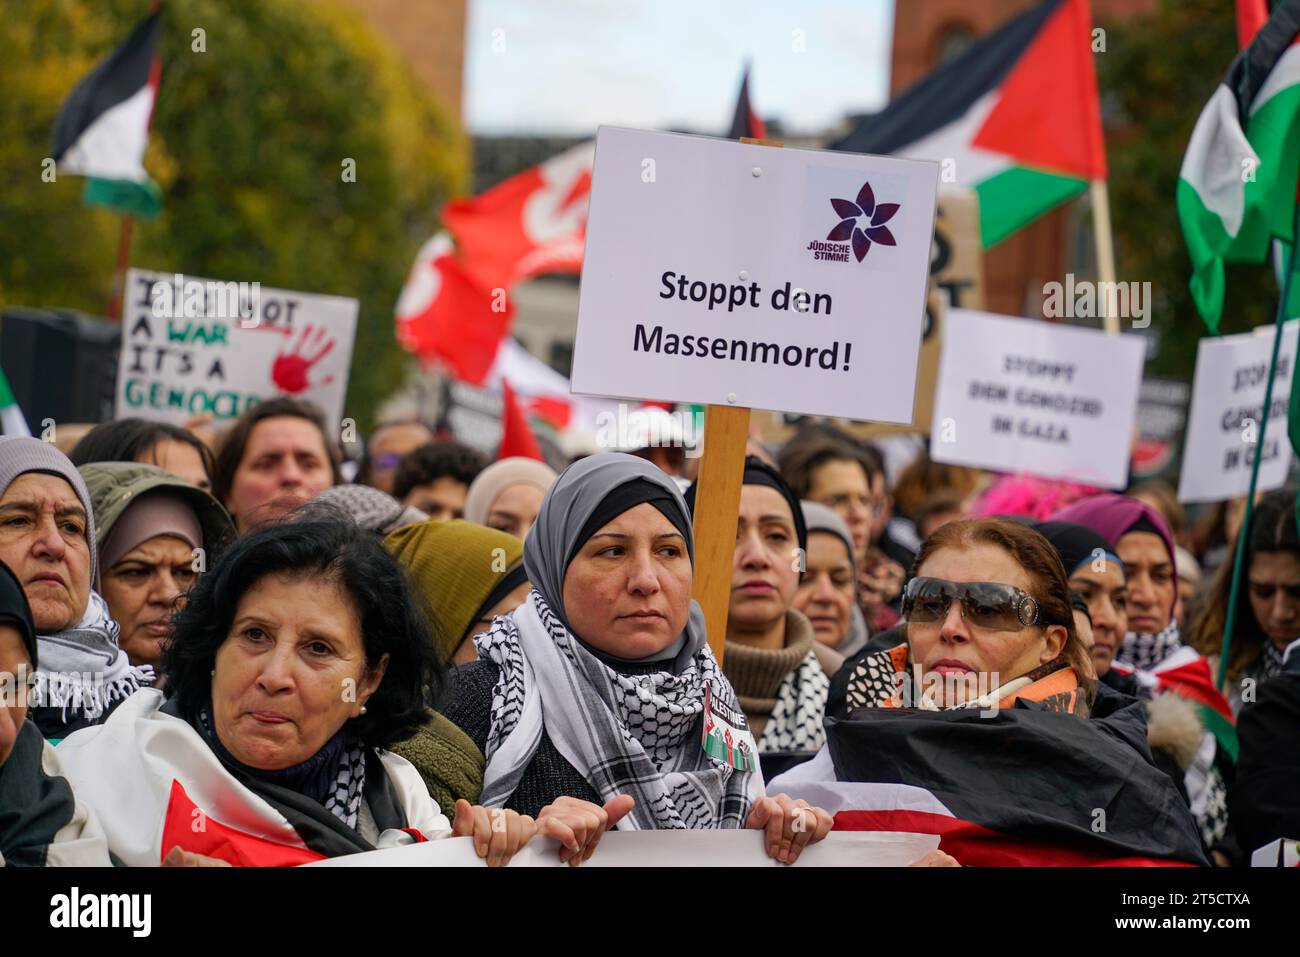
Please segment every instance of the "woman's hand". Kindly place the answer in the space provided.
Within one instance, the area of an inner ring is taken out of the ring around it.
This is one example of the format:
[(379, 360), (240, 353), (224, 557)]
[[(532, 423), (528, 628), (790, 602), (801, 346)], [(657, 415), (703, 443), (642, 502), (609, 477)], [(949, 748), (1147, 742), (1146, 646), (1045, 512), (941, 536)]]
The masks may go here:
[(746, 824), (747, 828), (765, 831), (765, 846), (769, 856), (783, 863), (793, 864), (807, 845), (821, 840), (832, 830), (833, 820), (830, 814), (821, 808), (813, 807), (803, 800), (794, 800), (783, 793), (759, 799), (753, 806)]
[(233, 866), (227, 861), (183, 850), (179, 845), (174, 845), (163, 860), (161, 866), (166, 867), (228, 867)]
[(916, 861), (909, 865), (909, 867), (959, 867), (961, 866), (956, 859), (939, 849), (935, 849)]
[(635, 799), (627, 795), (619, 795), (602, 806), (563, 795), (542, 809), (537, 819), (537, 833), (561, 842), (560, 859), (575, 867), (590, 858), (604, 833), (615, 826), (635, 805)]
[(520, 814), (515, 811), (498, 808), (489, 809), (478, 805), (471, 806), (468, 801), (460, 799), (456, 801), (452, 836), (472, 836), (476, 853), (481, 858), (485, 858), (489, 867), (505, 866), (511, 859), (538, 831), (537, 824), (532, 817)]

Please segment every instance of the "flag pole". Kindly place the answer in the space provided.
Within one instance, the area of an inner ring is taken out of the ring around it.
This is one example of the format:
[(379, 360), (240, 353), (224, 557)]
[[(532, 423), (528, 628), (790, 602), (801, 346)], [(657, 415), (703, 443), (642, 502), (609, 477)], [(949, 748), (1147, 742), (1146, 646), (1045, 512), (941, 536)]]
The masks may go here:
[(134, 214), (128, 213), (123, 215), (119, 238), (118, 249), (107, 312), (108, 318), (112, 321), (120, 321), (126, 271), (129, 267), (130, 251), (133, 236)]
[(1106, 292), (1106, 304), (1103, 316), (1104, 329), (1109, 334), (1119, 334), (1119, 318), (1116, 314), (1116, 277), (1109, 203), (1108, 185), (1106, 179), (1095, 179), (1090, 182), (1090, 194), (1096, 251), (1098, 276)]
[[(1231, 585), (1226, 615), (1216, 684), (1221, 691), (1225, 690), (1229, 655), (1239, 596), (1246, 546), (1252, 522), (1258, 477), (1265, 444), (1266, 432), (1271, 410), (1273, 391), (1283, 329), (1285, 322), (1295, 260), (1295, 242), (1286, 257), (1286, 268), (1276, 311), (1274, 338), (1270, 364), (1248, 489), (1244, 516), (1237, 535)], [(1297, 204), (1293, 218), (1293, 237), (1300, 239), (1300, 205)]]

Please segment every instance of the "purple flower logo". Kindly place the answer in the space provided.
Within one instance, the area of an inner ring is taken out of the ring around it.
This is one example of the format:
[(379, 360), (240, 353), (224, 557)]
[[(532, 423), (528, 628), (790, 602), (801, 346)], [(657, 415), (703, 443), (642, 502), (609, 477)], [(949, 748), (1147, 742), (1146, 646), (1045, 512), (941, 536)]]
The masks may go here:
[[(830, 199), (831, 204), (841, 220), (827, 235), (827, 241), (843, 242), (851, 239), (853, 252), (859, 262), (865, 257), (873, 242), (891, 246), (896, 245), (896, 240), (885, 224), (896, 214), (900, 207), (898, 203), (876, 203), (870, 184), (866, 181), (857, 195), (856, 202), (840, 199)], [(866, 220), (861, 226), (859, 220)]]

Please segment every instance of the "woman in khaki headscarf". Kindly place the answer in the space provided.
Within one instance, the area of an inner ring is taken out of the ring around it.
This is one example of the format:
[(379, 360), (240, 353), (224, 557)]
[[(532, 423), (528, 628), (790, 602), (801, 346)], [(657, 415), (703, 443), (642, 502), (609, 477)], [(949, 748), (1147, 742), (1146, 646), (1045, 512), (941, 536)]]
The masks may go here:
[[(523, 543), (511, 535), (461, 520), (446, 521), (428, 520), (401, 528), (384, 538), (384, 546), (405, 568), (428, 610), (440, 657), (450, 665), (460, 665), (478, 658), (471, 637), (489, 627), (494, 616), (507, 613), (525, 599), (529, 586), (522, 563)], [(483, 781), (485, 758), (471, 739), (436, 710), (433, 719), (411, 738), (392, 749), (415, 765), (440, 806), (451, 806), (458, 797), (477, 804)]]

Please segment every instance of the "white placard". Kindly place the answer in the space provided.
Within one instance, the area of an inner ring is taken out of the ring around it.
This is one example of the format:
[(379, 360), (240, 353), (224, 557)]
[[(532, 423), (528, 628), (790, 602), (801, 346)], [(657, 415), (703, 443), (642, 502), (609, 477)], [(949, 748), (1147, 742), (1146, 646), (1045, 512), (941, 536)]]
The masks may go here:
[(931, 456), (935, 461), (1072, 481), (1105, 488), (1123, 488), (1127, 481), (1145, 344), (1139, 335), (1108, 335), (1102, 331), (967, 310), (951, 310), (945, 332), (931, 435)]
[(256, 402), (280, 395), (291, 395), (320, 405), (333, 428), (341, 419), (356, 329), (358, 306), (356, 299), (306, 293), (131, 268), (127, 273), (115, 409), (115, 418), (136, 417), (182, 425), (194, 415), (213, 414), (218, 427), (227, 424)]
[[(604, 836), (592, 857), (581, 867), (666, 866), (752, 867), (785, 866), (766, 855), (761, 832), (750, 830), (665, 830), (661, 831), (612, 831)], [(938, 835), (901, 832), (833, 831), (822, 841), (805, 848), (794, 867), (892, 867), (909, 865), (939, 847)], [(475, 853), (471, 837), (451, 838), (328, 859), (304, 866), (317, 867), (486, 866)], [(508, 867), (569, 867), (559, 859), (559, 843), (548, 839), (534, 839), (511, 860)]]
[(910, 422), (927, 289), (937, 194), (938, 166), (933, 162), (743, 144), (730, 140), (602, 127), (597, 136), (572, 379), (574, 393), (717, 404), (892, 422)]
[[(1181, 502), (1216, 502), (1247, 495), (1253, 459), (1260, 447), (1258, 437), (1273, 343), (1272, 326), (1263, 335), (1258, 331), (1227, 336), (1202, 338), (1199, 343), (1178, 497)], [(1287, 433), (1287, 416), (1299, 323), (1294, 321), (1284, 324), (1269, 419), (1256, 490), (1267, 491), (1281, 487), (1286, 481), (1292, 455)]]

